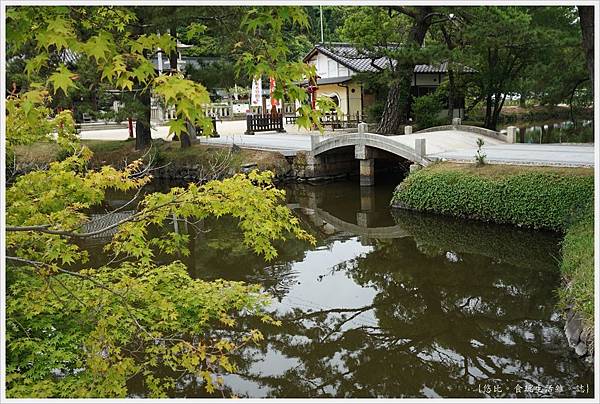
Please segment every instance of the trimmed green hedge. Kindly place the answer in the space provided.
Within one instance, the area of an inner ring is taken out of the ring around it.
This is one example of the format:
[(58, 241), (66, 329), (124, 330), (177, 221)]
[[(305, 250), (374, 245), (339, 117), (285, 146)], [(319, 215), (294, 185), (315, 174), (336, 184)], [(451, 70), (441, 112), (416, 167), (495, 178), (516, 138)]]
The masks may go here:
[(392, 206), (455, 216), (535, 228), (565, 231), (572, 220), (573, 215), (593, 200), (594, 188), (593, 170), (572, 169), (543, 167), (523, 167), (488, 165), (478, 168), (468, 165), (439, 163), (410, 174), (396, 189), (392, 202)]

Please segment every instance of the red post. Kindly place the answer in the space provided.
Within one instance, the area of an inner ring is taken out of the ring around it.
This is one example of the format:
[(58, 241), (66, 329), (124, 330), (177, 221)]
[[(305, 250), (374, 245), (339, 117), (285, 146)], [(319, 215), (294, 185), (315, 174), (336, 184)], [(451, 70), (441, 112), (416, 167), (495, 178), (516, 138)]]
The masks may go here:
[(133, 138), (133, 129), (132, 118), (130, 117), (128, 117), (128, 122), (129, 138)]

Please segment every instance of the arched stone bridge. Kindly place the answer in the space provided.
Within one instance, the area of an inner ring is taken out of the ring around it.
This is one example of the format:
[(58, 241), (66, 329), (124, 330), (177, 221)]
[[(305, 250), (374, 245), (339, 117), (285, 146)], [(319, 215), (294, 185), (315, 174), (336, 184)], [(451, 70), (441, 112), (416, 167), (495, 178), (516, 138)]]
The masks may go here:
[[(433, 154), (476, 147), (477, 139), (483, 137), (487, 145), (510, 143), (512, 137), (495, 132), (481, 129), (459, 125), (453, 126), (433, 128), (412, 134), (392, 136), (386, 136), (364, 132), (365, 126), (359, 127), (359, 132), (355, 133), (331, 136), (324, 138), (317, 135), (311, 136), (311, 148), (306, 154), (305, 177), (314, 177), (340, 174), (349, 171), (355, 166), (352, 160), (359, 160), (360, 180), (361, 185), (374, 185), (374, 165), (375, 159), (395, 156), (421, 166), (426, 166), (436, 159), (427, 156)], [(353, 157), (349, 157), (353, 150)]]

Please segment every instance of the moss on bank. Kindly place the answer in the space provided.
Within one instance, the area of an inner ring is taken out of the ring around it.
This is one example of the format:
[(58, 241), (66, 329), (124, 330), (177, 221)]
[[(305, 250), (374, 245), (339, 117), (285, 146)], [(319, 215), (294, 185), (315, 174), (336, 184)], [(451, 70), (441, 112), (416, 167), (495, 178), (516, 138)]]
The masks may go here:
[(487, 165), (480, 167), (465, 164), (439, 163), (410, 174), (396, 189), (392, 202), (392, 206), (479, 220), (565, 232), (562, 248), (561, 272), (567, 287), (558, 292), (563, 306), (572, 305), (584, 318), (585, 323), (589, 326), (593, 325), (594, 307), (594, 173), (592, 168), (525, 167), (521, 166)]

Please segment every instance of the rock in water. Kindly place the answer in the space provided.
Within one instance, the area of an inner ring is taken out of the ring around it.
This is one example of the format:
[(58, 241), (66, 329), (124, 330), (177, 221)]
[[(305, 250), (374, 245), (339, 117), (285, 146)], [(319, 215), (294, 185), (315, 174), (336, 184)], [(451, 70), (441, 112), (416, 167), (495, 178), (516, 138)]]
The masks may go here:
[(459, 261), (461, 261), (460, 260), (459, 256), (455, 253), (451, 251), (447, 252), (446, 253), (446, 259), (450, 262), (455, 263)]

